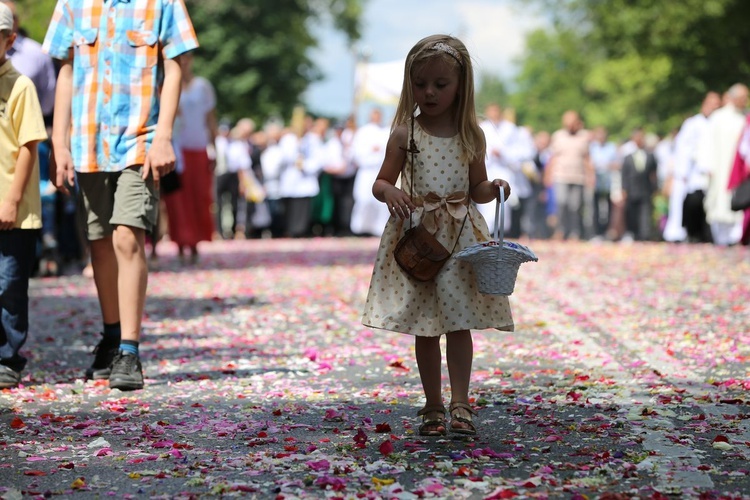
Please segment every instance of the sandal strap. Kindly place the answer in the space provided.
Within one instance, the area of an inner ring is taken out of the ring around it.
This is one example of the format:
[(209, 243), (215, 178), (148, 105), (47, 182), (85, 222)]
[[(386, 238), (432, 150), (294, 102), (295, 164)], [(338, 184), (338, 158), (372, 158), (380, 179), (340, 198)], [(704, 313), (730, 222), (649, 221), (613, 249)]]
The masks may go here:
[(459, 409), (463, 409), (467, 411), (472, 415), (477, 415), (476, 411), (467, 403), (463, 402), (451, 402), (449, 406), (449, 412), (452, 414), (455, 410)]
[(440, 404), (434, 404), (432, 405), (428, 405), (418, 411), (417, 416), (423, 416), (429, 413), (435, 412), (439, 412), (445, 415), (446, 411), (444, 405)]

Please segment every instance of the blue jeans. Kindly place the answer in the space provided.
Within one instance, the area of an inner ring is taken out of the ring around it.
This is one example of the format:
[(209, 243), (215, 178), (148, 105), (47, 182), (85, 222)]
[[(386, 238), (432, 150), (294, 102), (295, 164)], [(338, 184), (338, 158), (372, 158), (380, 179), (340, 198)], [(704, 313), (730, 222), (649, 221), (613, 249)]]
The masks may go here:
[(30, 230), (15, 229), (8, 231), (0, 231), (0, 363), (18, 371), (22, 371), (28, 361), (18, 353), (28, 337), (28, 292), (29, 280), (35, 256), (35, 248), (39, 232), (38, 230)]

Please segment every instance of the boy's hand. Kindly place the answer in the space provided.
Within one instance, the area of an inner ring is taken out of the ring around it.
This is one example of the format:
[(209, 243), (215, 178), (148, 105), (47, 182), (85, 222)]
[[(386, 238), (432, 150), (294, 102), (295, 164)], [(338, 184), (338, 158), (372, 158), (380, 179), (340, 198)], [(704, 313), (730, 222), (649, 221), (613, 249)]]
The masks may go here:
[(153, 176), (154, 182), (158, 185), (160, 178), (175, 169), (176, 156), (171, 141), (166, 139), (155, 138), (148, 153), (143, 168), (142, 177), (145, 181), (149, 175)]
[(50, 158), (49, 172), (50, 178), (58, 189), (66, 195), (70, 195), (69, 187), (75, 186), (75, 173), (71, 153), (68, 148), (61, 147), (53, 149), (53, 153)]
[(0, 230), (10, 230), (14, 228), (15, 223), (17, 216), (17, 205), (6, 200), (2, 200), (4, 201), (0, 201)]

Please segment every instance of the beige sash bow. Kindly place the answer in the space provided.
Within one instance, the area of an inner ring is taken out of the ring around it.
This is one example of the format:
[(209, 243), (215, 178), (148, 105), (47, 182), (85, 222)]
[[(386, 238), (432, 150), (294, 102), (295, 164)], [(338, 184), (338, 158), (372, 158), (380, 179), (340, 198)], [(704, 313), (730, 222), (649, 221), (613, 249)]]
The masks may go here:
[[(431, 234), (435, 234), (438, 228), (438, 220), (445, 211), (452, 217), (459, 220), (465, 217), (468, 211), (467, 204), (467, 196), (466, 192), (458, 191), (443, 197), (433, 192), (428, 193), (421, 201), (424, 208), (424, 212), (422, 222), (425, 227)], [(445, 207), (446, 210), (437, 210)]]

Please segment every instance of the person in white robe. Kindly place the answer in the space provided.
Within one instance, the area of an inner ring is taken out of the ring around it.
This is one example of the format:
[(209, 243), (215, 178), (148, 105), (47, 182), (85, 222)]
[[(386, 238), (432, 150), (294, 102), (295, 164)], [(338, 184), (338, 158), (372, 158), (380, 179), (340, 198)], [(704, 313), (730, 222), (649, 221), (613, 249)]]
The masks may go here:
[(348, 124), (354, 121), (348, 119), (346, 123), (338, 123), (334, 125), (332, 134), (326, 142), (326, 161), (325, 172), (331, 175), (331, 189), (333, 197), (333, 211), (331, 219), (331, 234), (338, 236), (351, 236), (351, 219), (354, 202), (354, 185), (356, 169), (351, 158), (351, 142), (353, 138), (353, 131)]
[[(479, 126), (484, 131), (486, 143), (486, 167), (488, 179), (507, 179), (512, 187), (510, 198), (506, 202), (505, 211), (504, 230), (509, 232), (511, 223), (512, 211), (519, 206), (519, 190), (526, 196), (530, 195), (531, 188), (527, 179), (518, 181), (516, 171), (520, 172), (521, 163), (518, 159), (519, 149), (517, 142), (520, 136), (517, 131), (517, 125), (503, 118), (502, 108), (497, 104), (493, 103), (485, 108), (485, 119), (480, 122)], [(490, 229), (494, 229), (495, 221), (495, 202), (477, 205), (479, 211), (485, 219)], [(527, 188), (528, 194), (523, 188)]]
[(281, 199), (280, 177), (284, 164), (285, 150), (279, 145), (284, 132), (281, 124), (272, 121), (265, 128), (268, 140), (267, 146), (261, 153), (260, 158), (264, 189), (266, 193), (266, 200), (271, 218), (270, 232), (272, 237), (276, 238), (284, 236), (285, 232), (283, 203)]
[(286, 236), (294, 238), (307, 237), (311, 235), (312, 223), (312, 200), (320, 191), (319, 176), (325, 164), (325, 156), (324, 139), (329, 123), (327, 119), (320, 118), (305, 126), (306, 132), (300, 139), (296, 132), (290, 132), (284, 135), (279, 144), (284, 153), (283, 169), (280, 175), (280, 182), (279, 187), (284, 207)]
[(706, 228), (705, 213), (702, 201), (708, 186), (708, 177), (698, 169), (695, 160), (697, 145), (707, 126), (708, 118), (720, 105), (720, 96), (715, 92), (709, 92), (705, 96), (699, 113), (685, 120), (681, 126), (674, 140), (669, 198), (668, 217), (663, 234), (664, 241), (679, 242), (685, 241), (696, 242), (709, 239), (710, 233)]
[(382, 165), (390, 132), (387, 127), (382, 126), (382, 112), (378, 107), (371, 111), (369, 122), (357, 129), (352, 140), (351, 152), (356, 171), (353, 191), (354, 203), (351, 216), (351, 232), (357, 235), (381, 236), (390, 215), (386, 205), (377, 200), (372, 193), (372, 188)]
[[(231, 223), (228, 231), (225, 235), (225, 239), (234, 239), (238, 234), (238, 227), (247, 224), (245, 214), (245, 202), (240, 202), (240, 195), (244, 194), (241, 182), (242, 176), (251, 170), (251, 158), (252, 146), (250, 142), (250, 138), (255, 128), (255, 122), (247, 117), (239, 120), (230, 133), (225, 155), (225, 166), (227, 179), (221, 179), (224, 188), (230, 193), (230, 211)], [(226, 231), (226, 224), (222, 222), (219, 228)]]
[(514, 161), (510, 164), (514, 174), (511, 181), (515, 195), (518, 199), (518, 205), (511, 215), (511, 229), (509, 236), (514, 238), (527, 237), (534, 232), (533, 223), (535, 219), (535, 206), (533, 197), (534, 193), (533, 183), (541, 183), (541, 177), (534, 164), (533, 159), (536, 152), (533, 135), (530, 128), (517, 125), (515, 135), (512, 141)]
[(591, 202), (591, 227), (592, 239), (597, 240), (604, 238), (609, 227), (612, 210), (611, 194), (612, 182), (612, 172), (619, 169), (617, 144), (608, 139), (608, 130), (603, 126), (597, 126), (592, 131), (592, 138), (589, 148), (589, 154), (595, 173), (595, 184)]
[(714, 243), (721, 246), (726, 246), (738, 243), (742, 235), (742, 214), (731, 210), (731, 192), (727, 186), (738, 144), (745, 122), (745, 112), (748, 101), (748, 88), (743, 84), (734, 84), (727, 93), (728, 103), (709, 116), (707, 130), (699, 143), (698, 162), (709, 175), (709, 185), (705, 200), (706, 218), (711, 228)]

